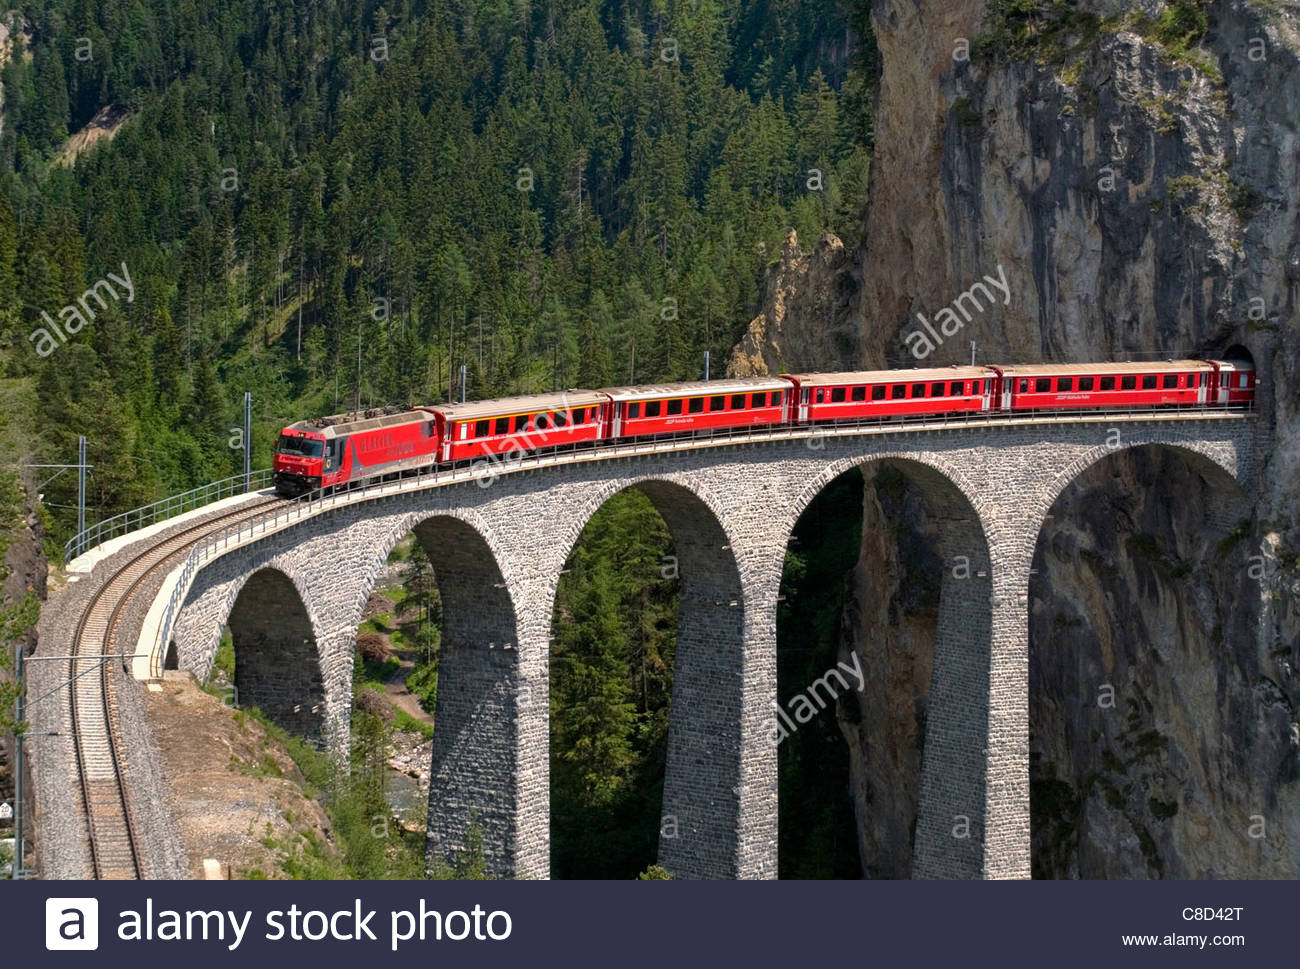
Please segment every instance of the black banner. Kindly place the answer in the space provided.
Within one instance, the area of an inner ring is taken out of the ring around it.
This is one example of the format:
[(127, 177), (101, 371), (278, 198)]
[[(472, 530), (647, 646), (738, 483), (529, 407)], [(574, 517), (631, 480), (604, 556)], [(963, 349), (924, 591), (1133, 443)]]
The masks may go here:
[(941, 958), (983, 965), (1092, 965), (1114, 958), (1145, 964), (1284, 965), (1294, 962), (1294, 937), (1300, 890), (1296, 882), (763, 882), (741, 883), (634, 882), (0, 882), (0, 916), (6, 965), (74, 962), (92, 950), (113, 966), (266, 965), (281, 959), (322, 959), (327, 966), (358, 958), (435, 960), (438, 965), (517, 966), (522, 959), (554, 964), (627, 966), (730, 965), (749, 959), (759, 966), (837, 962), (931, 966)]

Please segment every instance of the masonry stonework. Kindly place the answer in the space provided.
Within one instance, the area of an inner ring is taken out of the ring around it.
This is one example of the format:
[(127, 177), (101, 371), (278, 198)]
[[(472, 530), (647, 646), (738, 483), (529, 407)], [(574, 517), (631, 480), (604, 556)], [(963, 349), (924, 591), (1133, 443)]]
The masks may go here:
[[(822, 488), (853, 466), (888, 460), (918, 485), (939, 525), (945, 560), (913, 855), (917, 878), (1029, 877), (1028, 582), (1038, 533), (1056, 497), (1083, 469), (1125, 447), (1176, 447), (1207, 477), (1232, 490), (1251, 486), (1253, 421), (1186, 419), (967, 426), (887, 432), (818, 433), (513, 470), (486, 479), (417, 488), (334, 507), (208, 563), (190, 589), (174, 634), (180, 666), (206, 677), (224, 624), (250, 575), (272, 568), (288, 578), (274, 585), (286, 601), (265, 609), (266, 616), (296, 616), (294, 636), (312, 644), (318, 671), (291, 681), (304, 696), (316, 688), (323, 699), (321, 730), (339, 744), (346, 742), (352, 683), (352, 656), (365, 602), (396, 542), (413, 530), (429, 552), (443, 597), (446, 626), (435, 728), (428, 836), (430, 858), (454, 856), (473, 817), (482, 829), (490, 874), (544, 879), (549, 871), (549, 651), (558, 575), (584, 526), (610, 495), (635, 486), (649, 497), (670, 527), (681, 577), (679, 630), (659, 861), (679, 878), (775, 878), (777, 870), (777, 756), (766, 726), (776, 694), (776, 605), (785, 550), (798, 517)], [(308, 652), (298, 652), (292, 662), (313, 666)]]

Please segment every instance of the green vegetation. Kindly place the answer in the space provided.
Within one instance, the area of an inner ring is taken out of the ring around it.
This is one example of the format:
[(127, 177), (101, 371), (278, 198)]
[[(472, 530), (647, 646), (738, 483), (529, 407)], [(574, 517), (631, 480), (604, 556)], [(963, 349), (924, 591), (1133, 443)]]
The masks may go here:
[(552, 877), (634, 878), (656, 859), (676, 632), (677, 576), (668, 529), (648, 498), (637, 490), (614, 495), (591, 519), (570, 556), (558, 588), (552, 636), (551, 677), (551, 761)]
[[(283, 423), (358, 406), (446, 401), (464, 364), (472, 397), (697, 377), (704, 350), (723, 360), (756, 310), (763, 275), (792, 226), (806, 245), (826, 229), (857, 235), (870, 154), (877, 59), (864, 0), (622, 0), (395, 4), (173, 3), (169, 0), (23, 0), (33, 50), (2, 68), (5, 102), (0, 154), (0, 401), (19, 400), (36, 461), (66, 462), (88, 436), (91, 521), (238, 471), (241, 392), (254, 391), (253, 464), (264, 466)], [(662, 520), (641, 494), (617, 496), (593, 519), (559, 585), (552, 665), (553, 872), (631, 878), (654, 873), (675, 637), (677, 581), (665, 566), (672, 547)], [(313, 844), (282, 845), (286, 866), (303, 877), (418, 873), (424, 838), (369, 830), (382, 805), (382, 721), (356, 710), (350, 770), (289, 737), (280, 738), (327, 805), (344, 858)], [(400, 585), (362, 631), (419, 658), (407, 682), (427, 711), (436, 707), (442, 605), (427, 554), (411, 541), (399, 546)], [(818, 650), (832, 644), (842, 563), (825, 564), (810, 548), (796, 554), (793, 623), (812, 622)], [(37, 354), (31, 334), (124, 264), (133, 284), (45, 357)], [(114, 137), (65, 164), (66, 138), (107, 107), (126, 118)], [(54, 542), (72, 530), (75, 477), (63, 474), (43, 489)], [(378, 653), (357, 663), (357, 688), (381, 686), (399, 667)], [(835, 851), (830, 815), (810, 822), (818, 872)], [(816, 767), (837, 755), (802, 751), (792, 777), (831, 789)], [(236, 662), (225, 638), (215, 668), (233, 682)], [(470, 850), (452, 873), (482, 873), (481, 851)]]
[(1115, 30), (1117, 22), (1080, 9), (1068, 0), (991, 0), (987, 5), (984, 29), (972, 46), (972, 56), (990, 55), (1033, 60), (1040, 65), (1060, 67), (1073, 65), (1086, 57), (1101, 34)]
[[(26, 730), (26, 723), (17, 719), (17, 704), (20, 694), (20, 686), (7, 675), (12, 670), (13, 662), (11, 650), (22, 641), (39, 618), (40, 602), (29, 588), (15, 605), (0, 608), (0, 734), (20, 734)], [(12, 532), (19, 525), (23, 509), (23, 494), (15, 474), (10, 471), (0, 471), (0, 582), (8, 577), (9, 571), (6, 560)]]
[[(288, 753), (305, 780), (307, 796), (319, 798), (327, 812), (341, 857), (317, 839), (306, 837), (293, 840), (267, 837), (263, 843), (278, 851), (278, 865), (289, 877), (308, 879), (358, 878), (362, 879), (425, 878), (425, 840), (423, 828), (409, 833), (394, 818), (385, 798), (385, 751), (390, 730), (379, 717), (360, 709), (353, 709), (351, 758), (348, 764), (291, 735), (254, 710), (240, 710), (236, 717), (251, 717)], [(435, 863), (428, 874), (435, 878), (483, 878), (482, 830), (475, 824), (467, 833), (467, 846), (450, 867)], [(240, 764), (238, 771), (249, 776), (282, 776), (269, 752), (255, 765)], [(257, 877), (261, 872), (241, 872), (240, 877)]]
[[(813, 502), (797, 524), (785, 563), (777, 621), (778, 655), (778, 702), (783, 706), (837, 662), (847, 575), (858, 558), (862, 524), (863, 480), (856, 469), (836, 479)], [(836, 704), (830, 704), (820, 714), (781, 742), (778, 752), (780, 810), (779, 829), (779, 873), (782, 878), (861, 878), (852, 800), (849, 794), (849, 751), (836, 719)], [(842, 700), (845, 716), (857, 716), (857, 698), (850, 695)]]
[(1139, 11), (1132, 12), (1125, 18), (1124, 25), (1146, 39), (1160, 45), (1171, 62), (1195, 67), (1213, 81), (1222, 82), (1222, 76), (1217, 64), (1209, 53), (1198, 46), (1209, 29), (1209, 0), (1169, 0), (1158, 18), (1152, 18)]
[(1194, 67), (1212, 81), (1221, 82), (1223, 77), (1211, 55), (1199, 46), (1209, 28), (1208, 0), (1170, 0), (1158, 17), (1150, 17), (1137, 10), (1121, 16), (1103, 17), (1079, 8), (1073, 0), (991, 0), (986, 6), (985, 28), (972, 47), (972, 54), (999, 56), (1036, 61), (1040, 65), (1056, 68), (1063, 83), (1077, 86), (1082, 76), (1082, 64), (1095, 48), (1099, 38), (1125, 28), (1158, 45), (1170, 62)]
[[(40, 458), (67, 460), (84, 432), (92, 464), (91, 520), (237, 471), (240, 394), (253, 389), (255, 465), (268, 464), (275, 433), (284, 422), (355, 406), (446, 400), (464, 364), (472, 397), (696, 376), (704, 350), (723, 360), (755, 309), (762, 272), (792, 225), (806, 242), (825, 229), (854, 229), (866, 187), (875, 58), (862, 2), (774, 0), (770, 3), (546, 0), (518, 7), (494, 2), (306, 5), (287, 3), (174, 4), (168, 0), (29, 0), (19, 5), (32, 30), (32, 56), (12, 58), (3, 71), (5, 120), (0, 149), (0, 374), (32, 383), (41, 420)], [(30, 334), (125, 262), (134, 285), (45, 358), (38, 357)], [(115, 137), (60, 165), (65, 138), (107, 105), (126, 111)], [(46, 489), (57, 538), (68, 536), (74, 481), (65, 474)], [(857, 56), (832, 56), (850, 29), (865, 37)]]

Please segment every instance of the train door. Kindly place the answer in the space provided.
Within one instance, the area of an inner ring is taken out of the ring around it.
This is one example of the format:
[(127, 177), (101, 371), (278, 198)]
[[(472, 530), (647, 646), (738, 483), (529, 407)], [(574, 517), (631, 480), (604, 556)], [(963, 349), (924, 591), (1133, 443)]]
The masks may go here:
[(798, 423), (807, 423), (809, 419), (809, 410), (810, 394), (811, 388), (805, 386), (799, 389), (799, 399), (797, 417)]
[(613, 439), (617, 439), (621, 437), (623, 432), (623, 419), (625, 403), (622, 401), (614, 401), (610, 406), (610, 421), (609, 438)]
[(984, 378), (983, 383), (983, 389), (981, 405), (981, 410), (986, 412), (990, 410), (992, 406), (993, 394), (993, 382), (992, 378)]
[(1219, 363), (1213, 363), (1214, 371), (1212, 377), (1213, 382), (1209, 396), (1211, 404), (1226, 405), (1228, 398), (1228, 386), (1231, 380), (1231, 372), (1225, 372)]
[(1012, 407), (1012, 392), (1014, 381), (1003, 374), (1001, 379), (1002, 389), (1000, 409), (1005, 412), (1009, 412)]
[(1203, 405), (1207, 402), (1209, 387), (1210, 373), (1206, 372), (1193, 374), (1191, 378), (1197, 380), (1197, 396), (1196, 400), (1198, 405)]

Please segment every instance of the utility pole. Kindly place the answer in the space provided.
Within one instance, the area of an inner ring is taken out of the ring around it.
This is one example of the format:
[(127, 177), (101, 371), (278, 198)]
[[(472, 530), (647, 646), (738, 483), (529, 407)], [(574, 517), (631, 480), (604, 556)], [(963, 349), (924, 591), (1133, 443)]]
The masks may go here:
[(78, 488), (76, 548), (74, 557), (82, 553), (84, 539), (86, 511), (86, 474), (93, 467), (86, 463), (86, 437), (78, 436), (78, 463), (74, 465), (56, 464), (19, 464), (18, 468), (31, 469), (56, 469), (57, 473), (44, 481), (34, 489), (38, 493), (47, 484), (59, 476), (65, 469), (78, 468)]
[(244, 468), (245, 492), (251, 491), (251, 450), (252, 446), (251, 435), (251, 392), (246, 391), (244, 395), (244, 424), (243, 428), (244, 444)]
[(467, 392), (467, 365), (462, 364), (460, 368), (460, 401), (462, 404), (466, 402)]
[(24, 643), (20, 638), (16, 644), (15, 678), (18, 689), (15, 712), (18, 726), (15, 732), (15, 803), (14, 814), (15, 848), (12, 872), (12, 878), (17, 881), (22, 875), (24, 868), (24, 794), (23, 776), (25, 768), (24, 759), (24, 739), (21, 727), (23, 721), (25, 688), (24, 675)]
[(976, 356), (976, 343), (975, 339), (970, 341), (971, 359), (971, 366), (975, 366)]
[(703, 379), (706, 381), (710, 380), (710, 352), (707, 350), (704, 351), (704, 358)]
[[(77, 535), (82, 535), (85, 530), (86, 482), (86, 439), (83, 435), (78, 437), (78, 512)], [(78, 553), (82, 550), (79, 542)]]

